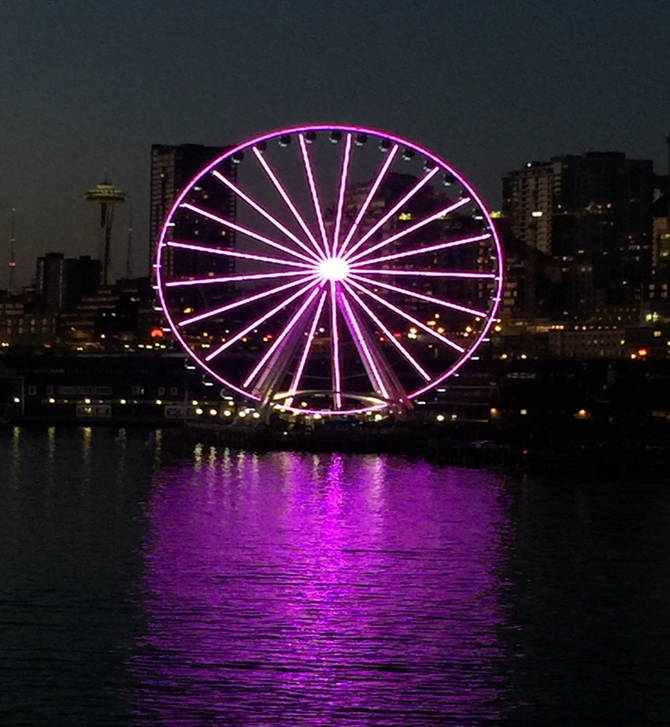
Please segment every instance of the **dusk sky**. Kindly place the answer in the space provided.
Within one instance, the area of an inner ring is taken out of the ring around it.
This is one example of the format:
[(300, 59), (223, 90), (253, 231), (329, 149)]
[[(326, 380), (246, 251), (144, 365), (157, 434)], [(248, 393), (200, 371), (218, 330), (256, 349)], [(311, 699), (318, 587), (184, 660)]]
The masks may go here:
[(114, 270), (122, 273), (131, 201), (134, 219), (135, 275), (147, 272), (149, 171), (151, 143), (227, 145), (285, 125), (313, 122), (355, 123), (386, 130), (426, 146), (464, 173), (493, 209), (500, 204), (500, 176), (530, 160), (589, 150), (617, 150), (635, 158), (653, 158), (657, 173), (667, 172), (665, 137), (670, 131), (670, 3), (666, 0), (383, 0), (189, 0), (92, 2), (77, 0), (3, 0), (0, 13), (0, 288), (7, 284), (11, 208), (16, 207), (18, 283), (33, 279), (35, 257), (50, 251), (98, 255), (93, 212), (80, 196), (106, 176), (130, 196), (117, 213)]

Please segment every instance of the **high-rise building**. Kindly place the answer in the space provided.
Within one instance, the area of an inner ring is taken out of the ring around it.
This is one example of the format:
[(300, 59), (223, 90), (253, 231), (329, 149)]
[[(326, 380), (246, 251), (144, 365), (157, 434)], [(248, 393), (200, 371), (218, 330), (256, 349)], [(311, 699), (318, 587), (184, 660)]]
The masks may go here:
[[(194, 144), (168, 145), (155, 144), (151, 150), (150, 234), (149, 274), (153, 274), (151, 266), (155, 263), (156, 246), (164, 221), (178, 195), (200, 170), (224, 152), (227, 147), (212, 147)], [(180, 215), (179, 225), (171, 230), (171, 239), (181, 239), (193, 242), (221, 244), (222, 236), (226, 237), (225, 244), (230, 247), (234, 246), (234, 231), (224, 230), (219, 224), (194, 213)], [(235, 198), (225, 186), (213, 178), (205, 178), (201, 185), (194, 187), (188, 200), (231, 220), (235, 218)], [(224, 273), (232, 271), (233, 259), (222, 256), (210, 256), (174, 255), (166, 256), (166, 265), (177, 266), (179, 275), (194, 275), (212, 273)], [(236, 178), (236, 165), (229, 161), (217, 170), (232, 180)], [(205, 264), (209, 265), (207, 270), (198, 270), (196, 266)], [(171, 268), (170, 275), (174, 276), (175, 270)]]
[(650, 275), (652, 260), (652, 208), (654, 188), (653, 163), (649, 160), (633, 160), (618, 152), (589, 152), (581, 156), (569, 155), (554, 157), (546, 162), (531, 162), (521, 169), (508, 173), (503, 180), (503, 215), (513, 234), (527, 245), (566, 263), (592, 263), (595, 287), (603, 291), (609, 303), (623, 303), (639, 297)]
[(52, 253), (37, 258), (36, 277), (36, 292), (39, 297), (42, 310), (47, 313), (55, 313), (63, 309), (66, 292), (66, 265), (64, 253)]
[(84, 296), (94, 294), (100, 285), (101, 265), (100, 261), (93, 259), (89, 256), (69, 259), (65, 257), (63, 253), (51, 253), (37, 259), (36, 274), (36, 292), (39, 302), (39, 307), (43, 312), (52, 314), (75, 308)]

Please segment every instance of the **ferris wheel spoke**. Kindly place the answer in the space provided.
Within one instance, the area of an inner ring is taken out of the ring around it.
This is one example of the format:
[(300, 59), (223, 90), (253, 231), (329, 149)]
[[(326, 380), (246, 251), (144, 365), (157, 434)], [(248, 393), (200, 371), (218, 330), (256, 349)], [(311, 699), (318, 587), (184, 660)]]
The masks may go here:
[(353, 139), (352, 134), (347, 134), (343, 150), (342, 161), (339, 184), (332, 244), (332, 256), (336, 257), (340, 234), (345, 196), (351, 159), (351, 152)]
[(332, 384), (335, 409), (342, 409), (341, 381), (342, 376), (340, 354), (340, 345), (338, 325), (337, 306), (337, 295), (335, 281), (330, 281), (330, 325), (331, 329), (332, 377)]
[(468, 271), (442, 271), (410, 269), (405, 270), (389, 269), (362, 269), (354, 268), (354, 272), (360, 272), (366, 275), (401, 276), (447, 278), (480, 279), (495, 279), (497, 274), (477, 271), (466, 272)]
[(243, 191), (229, 179), (216, 170), (213, 170), (212, 175), (234, 192), (238, 196), (244, 200), (250, 206), (260, 214), (291, 240), (308, 253), (310, 257), (316, 261), (320, 259), (315, 253), (314, 249), (309, 247), (275, 217), (266, 209)]
[(327, 290), (323, 290), (317, 309), (312, 321), (301, 355), (298, 366), (294, 374), (289, 388), (288, 395), (285, 404), (290, 407), (292, 405), (293, 399), (299, 388), (306, 365), (318, 324), (321, 317), (324, 306), (328, 294)]
[(223, 344), (205, 357), (205, 361), (209, 362), (243, 338), (260, 325), (274, 316), (295, 300), (305, 294), (315, 286), (320, 284), (319, 280), (315, 279), (299, 290), (286, 298), (264, 314), (256, 319), (250, 324), (223, 343)]
[(296, 326), (316, 297), (320, 290), (320, 286), (314, 289), (295, 314), (291, 318), (282, 331), (259, 361), (252, 371), (247, 377), (243, 384), (244, 387), (248, 387), (267, 363), (273, 355), (282, 345), (286, 345), (286, 339)]
[(399, 144), (394, 144), (392, 148), (387, 152), (387, 156), (384, 162), (381, 166), (375, 178), (368, 191), (368, 193), (355, 218), (340, 248), (339, 252), (340, 256), (343, 256), (347, 247), (368, 210), (371, 203), (389, 168), (394, 160), (399, 148)]
[(263, 152), (254, 146), (253, 152), (267, 176), (293, 215), (314, 248), (313, 254), (315, 253), (320, 260), (326, 257), (325, 251), (320, 246), (312, 232), (274, 171), (265, 158)]
[(381, 228), (410, 200), (438, 173), (439, 167), (434, 167), (426, 172), (402, 198), (373, 225), (353, 246), (346, 255), (347, 259), (351, 259), (352, 255), (369, 239)]
[(231, 303), (213, 309), (181, 321), (178, 325), (182, 327), (209, 318), (245, 305), (271, 296), (302, 284), (305, 282), (305, 278), (310, 277), (315, 281), (317, 276), (304, 276), (303, 278), (280, 286), (274, 287), (252, 296), (246, 296)]
[(359, 283), (349, 278), (348, 280), (352, 285), (371, 298), (422, 330), (448, 346), (462, 354), (466, 349), (455, 342), (447, 338), (423, 323), (410, 314), (401, 309), (365, 287)]
[(303, 270), (299, 271), (288, 271), (276, 273), (271, 273), (267, 272), (247, 275), (243, 274), (220, 277), (197, 278), (175, 281), (169, 281), (164, 284), (166, 288), (175, 287), (196, 286), (212, 284), (218, 284), (242, 282), (299, 276), (306, 276), (307, 272)]
[(320, 199), (314, 175), (311, 159), (304, 134), (299, 134), (298, 138), (301, 155), (305, 172), (309, 187), (315, 213), (325, 252), (326, 252), (326, 257), (330, 257), (328, 242)]
[(439, 306), (482, 318), (487, 316), (487, 312), (465, 306), (449, 301), (432, 296), (424, 295), (413, 290), (389, 284), (376, 280), (372, 280), (360, 275), (354, 274), (351, 276), (360, 282), (379, 287), (410, 297), (432, 303)]
[(369, 378), (373, 388), (385, 401), (390, 398), (388, 390), (385, 385), (377, 363), (374, 359), (369, 343), (357, 318), (355, 315), (342, 289), (339, 296), (344, 311), (348, 326), (360, 355), (363, 360)]
[(224, 218), (218, 216), (203, 209), (189, 203), (183, 203), (181, 207), (190, 210), (239, 233), (252, 238), (292, 256), (300, 259), (308, 263), (314, 263), (314, 258), (306, 256), (256, 232)]
[(448, 241), (446, 241), (423, 247), (419, 247), (412, 250), (387, 255), (371, 259), (364, 259), (353, 263), (351, 267), (358, 270), (360, 267), (372, 264), (377, 263), (400, 259), (431, 252), (435, 252), (453, 247), (484, 241), (491, 238), (491, 233), (485, 233), (480, 235)]
[(310, 270), (314, 268), (314, 264), (301, 263), (301, 262), (243, 252), (238, 251), (232, 248), (216, 248), (184, 242), (168, 241), (163, 244), (173, 248), (188, 250), (194, 252), (226, 256), (260, 262), (265, 262), (283, 266), (304, 268)]
[(432, 214), (420, 221), (401, 230), (395, 234), (387, 238), (357, 254), (352, 257), (348, 255), (347, 262), (352, 263), (366, 257), (372, 253), (422, 228), (438, 219), (440, 219), (453, 212), (472, 200), (466, 197)]
[(394, 335), (367, 305), (353, 289), (348, 285), (346, 281), (342, 281), (344, 286), (351, 297), (368, 316), (378, 327), (386, 337), (388, 341), (392, 343), (401, 354), (412, 366), (419, 375), (426, 381), (430, 381), (431, 377), (405, 347), (398, 341)]

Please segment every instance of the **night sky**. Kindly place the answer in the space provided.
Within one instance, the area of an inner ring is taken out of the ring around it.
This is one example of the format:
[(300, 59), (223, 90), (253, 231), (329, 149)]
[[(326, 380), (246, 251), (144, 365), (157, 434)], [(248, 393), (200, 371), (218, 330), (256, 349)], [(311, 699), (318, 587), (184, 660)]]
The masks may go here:
[[(11, 207), (16, 207), (18, 282), (27, 284), (34, 275), (34, 257), (55, 250), (71, 255), (98, 254), (93, 212), (80, 196), (106, 176), (131, 196), (134, 220), (135, 274), (147, 271), (150, 144), (184, 142), (225, 145), (280, 126), (308, 122), (350, 122), (384, 129), (427, 146), (464, 173), (494, 209), (500, 204), (500, 176), (530, 160), (589, 150), (620, 150), (632, 157), (653, 159), (658, 173), (666, 173), (665, 135), (670, 131), (670, 3), (666, 0), (360, 0), (173, 0), (157, 1), (2, 0), (0, 14), (0, 287), (6, 287)], [(122, 273), (130, 200), (117, 212), (115, 270)]]

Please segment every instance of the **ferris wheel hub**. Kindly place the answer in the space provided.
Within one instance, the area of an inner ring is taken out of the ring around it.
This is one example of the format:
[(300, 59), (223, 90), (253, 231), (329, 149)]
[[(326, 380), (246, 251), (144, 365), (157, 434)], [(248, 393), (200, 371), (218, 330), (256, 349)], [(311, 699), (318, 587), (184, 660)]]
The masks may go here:
[(332, 257), (323, 260), (319, 265), (319, 272), (322, 277), (330, 281), (340, 281), (345, 279), (348, 275), (350, 270), (348, 262), (344, 258), (336, 257)]

